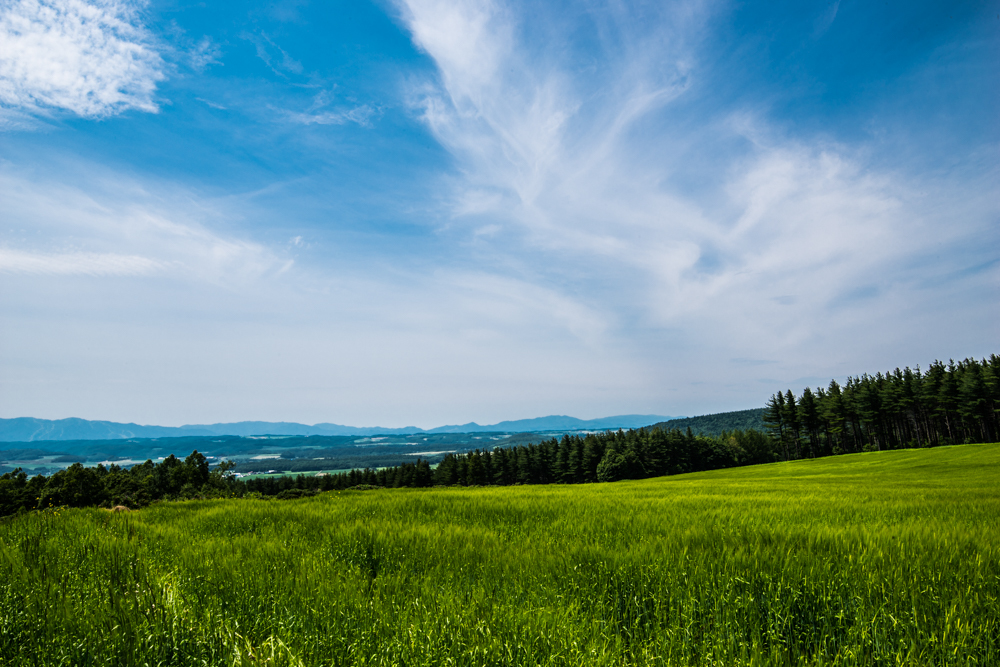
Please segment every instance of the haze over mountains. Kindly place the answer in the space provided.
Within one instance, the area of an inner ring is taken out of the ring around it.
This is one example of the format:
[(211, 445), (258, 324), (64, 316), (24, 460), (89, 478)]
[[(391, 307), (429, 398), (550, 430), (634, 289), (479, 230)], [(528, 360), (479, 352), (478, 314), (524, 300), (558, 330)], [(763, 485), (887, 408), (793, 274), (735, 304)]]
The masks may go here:
[(679, 418), (659, 415), (623, 415), (587, 420), (583, 420), (568, 416), (554, 415), (540, 418), (506, 421), (490, 425), (480, 425), (474, 422), (458, 425), (446, 425), (427, 430), (416, 427), (391, 428), (377, 427), (357, 427), (326, 423), (311, 425), (287, 422), (269, 422), (253, 421), (172, 427), (88, 420), (76, 418), (49, 420), (26, 417), (0, 420), (0, 442), (28, 442), (44, 440), (88, 440), (228, 435), (243, 436), (268, 435), (357, 435), (361, 436), (390, 434), (499, 432), (531, 432), (555, 430), (602, 430), (622, 428), (636, 428)]

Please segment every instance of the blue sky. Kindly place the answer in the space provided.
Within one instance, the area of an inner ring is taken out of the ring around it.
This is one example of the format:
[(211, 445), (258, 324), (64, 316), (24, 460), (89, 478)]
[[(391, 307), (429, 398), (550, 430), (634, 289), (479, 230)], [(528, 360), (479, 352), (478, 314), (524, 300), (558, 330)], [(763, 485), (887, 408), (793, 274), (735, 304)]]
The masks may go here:
[(992, 3), (503, 2), (430, 0), (236, 3), (0, 0), (0, 416), (77, 417), (169, 425), (251, 419), (394, 426), (497, 421), (557, 413), (589, 418), (622, 413), (697, 414), (760, 406), (777, 389), (824, 385), (833, 377), (997, 352), (1000, 273), (1000, 81), (1000, 15)]

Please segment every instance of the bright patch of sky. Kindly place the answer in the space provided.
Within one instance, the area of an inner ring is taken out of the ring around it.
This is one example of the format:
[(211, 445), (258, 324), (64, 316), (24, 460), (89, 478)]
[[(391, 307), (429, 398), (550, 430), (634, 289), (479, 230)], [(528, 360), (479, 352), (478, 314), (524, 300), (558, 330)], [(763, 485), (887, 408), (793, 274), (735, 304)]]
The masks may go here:
[(697, 414), (760, 406), (775, 390), (828, 383), (829, 378), (995, 352), (1000, 328), (1000, 84), (1000, 17), (993, 3), (871, 2), (510, 2), (429, 0), (247, 3), (107, 0), (0, 0), (0, 416), (103, 419), (172, 425), (249, 419), (393, 426), (497, 421), (546, 415)]

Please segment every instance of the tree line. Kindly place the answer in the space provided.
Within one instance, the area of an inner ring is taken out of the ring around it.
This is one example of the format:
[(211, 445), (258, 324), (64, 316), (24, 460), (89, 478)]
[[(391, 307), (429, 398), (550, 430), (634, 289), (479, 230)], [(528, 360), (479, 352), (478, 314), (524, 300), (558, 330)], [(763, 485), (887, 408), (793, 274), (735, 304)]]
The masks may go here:
[(426, 487), (440, 485), (574, 484), (635, 479), (841, 453), (974, 442), (998, 442), (1000, 398), (1000, 357), (991, 354), (990, 359), (935, 362), (925, 371), (907, 369), (848, 378), (843, 386), (832, 380), (827, 388), (805, 389), (798, 397), (789, 390), (772, 395), (764, 411), (765, 430), (736, 430), (711, 436), (657, 426), (634, 430), (566, 436), (537, 443), (449, 454), (434, 468), (425, 460), (377, 469), (369, 468), (340, 473), (241, 479), (231, 473), (231, 461), (211, 469), (206, 457), (196, 451), (182, 461), (172, 455), (157, 464), (150, 460), (130, 468), (100, 465), (89, 468), (77, 463), (48, 477), (41, 475), (29, 478), (20, 468), (0, 476), (0, 516), (49, 507), (115, 506), (140, 507), (159, 500), (223, 497), (262, 497), (293, 498), (325, 491), (358, 488)]
[(937, 360), (925, 371), (910, 368), (848, 378), (843, 387), (833, 379), (827, 388), (805, 389), (798, 397), (789, 390), (772, 395), (766, 405), (764, 421), (771, 435), (780, 445), (782, 458), (787, 459), (864, 451), (982, 442), (997, 442), (1000, 435), (1000, 356), (994, 354), (979, 361), (971, 358), (946, 364)]
[(330, 476), (330, 482), (338, 488), (347, 488), (360, 484), (386, 487), (448, 485), (477, 486), (505, 486), (519, 484), (572, 484), (637, 479), (775, 461), (779, 453), (772, 438), (759, 431), (736, 431), (715, 437), (693, 435), (690, 429), (685, 432), (675, 429), (651, 428), (553, 438), (541, 443), (449, 454), (431, 471), (428, 465), (422, 472), (417, 463), (376, 470), (353, 471)]
[(19, 469), (0, 475), (0, 516), (49, 507), (121, 506), (136, 508), (161, 500), (245, 496), (292, 498), (324, 491), (376, 487), (428, 487), (438, 485), (497, 485), (598, 482), (641, 478), (778, 460), (778, 452), (771, 437), (759, 431), (738, 431), (718, 437), (696, 436), (690, 432), (654, 428), (554, 438), (541, 443), (447, 455), (434, 470), (426, 460), (378, 469), (366, 468), (331, 474), (240, 478), (232, 474), (230, 461), (211, 469), (207, 457), (195, 451), (182, 461), (172, 455), (157, 464), (150, 460), (127, 469), (117, 465), (86, 467), (78, 462), (50, 476), (39, 475), (31, 477)]
[(30, 477), (19, 468), (0, 476), (0, 517), (28, 510), (67, 506), (72, 507), (123, 505), (130, 508), (141, 507), (158, 500), (200, 497), (222, 497), (234, 495), (234, 478), (228, 474), (230, 463), (226, 462), (212, 470), (205, 456), (195, 451), (182, 461), (171, 454), (158, 464), (150, 460), (126, 469), (117, 465), (87, 467), (78, 462), (49, 476), (39, 475)]

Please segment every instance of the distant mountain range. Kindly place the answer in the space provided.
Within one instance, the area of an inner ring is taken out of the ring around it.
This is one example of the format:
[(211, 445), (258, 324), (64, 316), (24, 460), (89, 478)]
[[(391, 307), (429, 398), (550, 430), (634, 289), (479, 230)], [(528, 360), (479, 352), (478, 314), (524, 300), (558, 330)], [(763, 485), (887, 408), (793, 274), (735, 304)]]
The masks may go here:
[(0, 420), (0, 442), (29, 442), (45, 440), (97, 440), (225, 435), (244, 436), (267, 435), (299, 435), (358, 436), (428, 433), (459, 433), (500, 432), (515, 433), (557, 430), (604, 430), (622, 428), (637, 428), (677, 418), (657, 415), (620, 415), (590, 420), (583, 420), (567, 416), (552, 416), (520, 420), (506, 421), (490, 425), (480, 425), (474, 422), (460, 425), (448, 425), (427, 430), (416, 427), (391, 428), (375, 427), (356, 427), (327, 423), (311, 425), (286, 422), (260, 422), (254, 421), (173, 427), (87, 420), (76, 418), (49, 420), (24, 417)]

